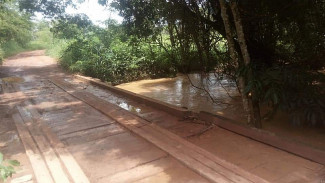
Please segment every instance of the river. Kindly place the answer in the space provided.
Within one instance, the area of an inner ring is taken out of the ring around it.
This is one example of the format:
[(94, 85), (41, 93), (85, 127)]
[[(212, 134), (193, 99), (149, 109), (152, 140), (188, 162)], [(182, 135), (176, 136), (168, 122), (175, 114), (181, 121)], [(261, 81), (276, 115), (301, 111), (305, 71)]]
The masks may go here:
[[(118, 85), (117, 87), (123, 89), (168, 103), (179, 107), (183, 107), (193, 111), (204, 111), (223, 116), (242, 123), (246, 122), (245, 114), (243, 110), (240, 94), (238, 92), (235, 83), (224, 78), (222, 79), (216, 77), (212, 74), (205, 76), (198, 74), (190, 74), (188, 75), (180, 75), (174, 78), (167, 78), (143, 80)], [(267, 121), (263, 120), (263, 129), (283, 136), (289, 137), (294, 139), (321, 149), (325, 150), (325, 142), (324, 140), (325, 132), (323, 128), (317, 128), (302, 126), (294, 126), (290, 123), (290, 119), (289, 115), (280, 111), (274, 117), (273, 119)], [(204, 85), (206, 90), (211, 94), (215, 101), (213, 103), (206, 91), (197, 88), (192, 85), (201, 87)], [(267, 106), (261, 106), (263, 115)]]
[(236, 84), (225, 78), (219, 78), (212, 73), (207, 75), (196, 74), (180, 75), (174, 78), (168, 78), (144, 80), (121, 84), (116, 87), (123, 89), (168, 103), (180, 107), (186, 108), (194, 112), (204, 111), (228, 117), (237, 120), (243, 121), (245, 120), (241, 102), (240, 95), (237, 90)]

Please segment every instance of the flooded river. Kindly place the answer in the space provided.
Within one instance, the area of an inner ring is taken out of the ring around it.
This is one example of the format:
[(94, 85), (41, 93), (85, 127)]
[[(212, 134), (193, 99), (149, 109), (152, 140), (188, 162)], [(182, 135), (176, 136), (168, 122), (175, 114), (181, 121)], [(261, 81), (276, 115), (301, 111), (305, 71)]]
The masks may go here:
[[(117, 87), (139, 94), (165, 102), (179, 107), (183, 107), (196, 112), (203, 111), (226, 116), (233, 119), (242, 120), (244, 115), (242, 108), (241, 99), (236, 87), (236, 84), (226, 79), (218, 78), (213, 74), (206, 75), (204, 76), (200, 74), (191, 74), (187, 75), (181, 75), (174, 78), (167, 78), (148, 80), (142, 80), (118, 85)], [(213, 100), (212, 102), (211, 96)]]
[[(212, 74), (206, 76), (202, 76), (199, 74), (190, 74), (189, 76), (181, 75), (174, 78), (167, 78), (146, 80), (142, 80), (118, 85), (117, 87), (139, 94), (165, 102), (176, 106), (188, 108), (190, 110), (198, 112), (199, 111), (205, 111), (227, 117), (236, 121), (244, 123), (246, 122), (245, 114), (242, 107), (241, 99), (236, 87), (235, 83), (231, 82), (226, 79), (218, 79)], [(294, 139), (321, 149), (325, 150), (325, 143), (324, 139), (325, 133), (324, 129), (319, 129), (310, 127), (295, 126), (291, 125), (289, 115), (279, 111), (278, 114), (272, 119), (268, 121), (263, 120), (263, 129), (284, 136), (288, 136)], [(215, 101), (213, 103), (206, 91), (194, 87), (193, 85), (200, 87), (204, 85), (206, 90), (211, 94)]]

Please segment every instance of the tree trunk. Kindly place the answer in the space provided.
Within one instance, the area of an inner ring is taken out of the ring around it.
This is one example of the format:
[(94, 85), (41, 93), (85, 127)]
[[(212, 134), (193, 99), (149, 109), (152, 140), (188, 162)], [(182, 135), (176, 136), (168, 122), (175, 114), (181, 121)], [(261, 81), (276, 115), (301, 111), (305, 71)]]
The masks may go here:
[(234, 42), (231, 28), (228, 15), (227, 12), (227, 8), (225, 4), (225, 0), (219, 0), (221, 11), (221, 16), (223, 20), (224, 25), (226, 34), (226, 38), (228, 43), (228, 47), (230, 55), (231, 58), (234, 63), (234, 65), (235, 63), (237, 68), (238, 66), (238, 57), (235, 50), (235, 46)]
[[(238, 10), (237, 4), (234, 0), (230, 0), (230, 5), (233, 17), (234, 17), (234, 21), (236, 29), (237, 36), (244, 62), (244, 65), (247, 66), (249, 65), (251, 61), (250, 56), (248, 51), (244, 33), (241, 20), (240, 14)], [(251, 121), (254, 126), (258, 128), (262, 127), (260, 114), (259, 101), (256, 99), (254, 99), (255, 94), (254, 89), (253, 89), (249, 98), (251, 104), (252, 110), (252, 117)], [(247, 76), (247, 80), (249, 81), (253, 79), (253, 75), (251, 71), (249, 71)]]
[(174, 20), (173, 21), (167, 20), (168, 25), (167, 28), (168, 26), (168, 31), (170, 36), (169, 36), (171, 44), (171, 48), (172, 47), (170, 56), (175, 67), (176, 68), (178, 64), (176, 58), (175, 54), (176, 46), (174, 34), (173, 28)]
[[(221, 16), (223, 20), (224, 25), (227, 39), (230, 56), (237, 69), (239, 65), (239, 60), (238, 55), (235, 49), (235, 45), (233, 37), (233, 33), (227, 12), (227, 9), (225, 0), (219, 0), (220, 5), (221, 9)], [(244, 90), (246, 86), (245, 77), (243, 76), (239, 76), (238, 81), (240, 92), (242, 97), (243, 105), (245, 111), (247, 116), (247, 122), (249, 125), (253, 125), (256, 127), (261, 127), (261, 125), (257, 125), (255, 124), (256, 118), (254, 117), (256, 112), (253, 108), (253, 103), (251, 98), (246, 94), (245, 94)], [(245, 56), (243, 53), (244, 60), (245, 66), (248, 60), (248, 62), (250, 62), (248, 51), (247, 51)], [(241, 38), (245, 37), (244, 36), (242, 31), (241, 34)], [(236, 14), (237, 19), (238, 18), (238, 14)], [(237, 24), (241, 23), (240, 20)], [(239, 36), (237, 31), (238, 38), (239, 40)], [(237, 26), (236, 24), (236, 28), (237, 30)], [(259, 110), (258, 108), (258, 112), (259, 114)], [(245, 41), (244, 44), (246, 45)]]

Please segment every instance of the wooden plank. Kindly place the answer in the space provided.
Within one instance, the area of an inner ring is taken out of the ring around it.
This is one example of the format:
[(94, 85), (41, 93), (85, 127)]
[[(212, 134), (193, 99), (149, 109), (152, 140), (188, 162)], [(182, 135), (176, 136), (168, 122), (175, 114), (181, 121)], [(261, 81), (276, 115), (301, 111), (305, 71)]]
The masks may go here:
[(43, 159), (42, 158), (41, 154), (29, 133), (28, 129), (27, 128), (24, 124), (22, 119), (20, 115), (17, 113), (12, 116), (13, 119), (17, 128), (21, 141), (22, 141), (25, 148), (26, 154), (28, 157), (30, 161), (33, 168), (34, 172), (37, 182), (42, 183), (53, 183), (53, 180), (49, 171)]
[[(105, 156), (103, 156), (101, 160), (104, 161), (120, 158), (122, 153), (127, 156), (137, 153), (141, 152), (142, 150), (146, 150), (151, 147), (155, 147), (150, 143), (140, 138), (135, 137), (134, 135), (129, 132), (125, 133), (124, 133), (112, 136), (107, 137), (107, 138), (96, 141), (96, 143), (92, 142), (88, 142), (81, 144), (73, 145), (68, 147), (69, 151), (75, 155), (80, 154), (84, 157), (91, 156), (99, 156), (103, 154), (103, 152), (105, 152)], [(118, 151), (116, 150), (119, 149)]]
[[(69, 146), (69, 150), (73, 153), (75, 158), (80, 161), (81, 166), (87, 168), (85, 171), (90, 175), (90, 179), (95, 181), (96, 183), (98, 178), (103, 177), (110, 176), (118, 172), (127, 170), (146, 163), (153, 161), (162, 157), (167, 156), (167, 153), (159, 149), (141, 138), (137, 137), (129, 132), (113, 136), (93, 142), (86, 143), (73, 146)], [(94, 159), (99, 159), (97, 158), (101, 156), (100, 161), (94, 161)]]
[(199, 162), (212, 169), (230, 180), (234, 182), (242, 183), (246, 183), (251, 182), (236, 173), (235, 174), (233, 170), (226, 168), (206, 157), (194, 150), (196, 148), (191, 148), (186, 145), (182, 140), (183, 139), (171, 139), (168, 134), (164, 134), (156, 130), (149, 126), (146, 126), (141, 128), (153, 138), (155, 138), (162, 141), (168, 142), (168, 145), (172, 146), (171, 147), (171, 148), (175, 148), (179, 150), (181, 154), (185, 154)]
[(180, 149), (170, 146), (170, 142), (166, 142), (159, 139), (158, 139), (151, 134), (150, 134), (146, 131), (140, 128), (136, 129), (133, 129), (133, 132), (154, 144), (163, 150), (167, 152), (172, 156), (197, 173), (202, 176), (213, 182), (222, 183), (234, 182), (229, 179), (223, 175), (206, 166), (206, 165), (199, 161), (193, 158), (187, 154), (184, 154)]
[(109, 136), (115, 135), (126, 132), (126, 130), (121, 127), (120, 126), (120, 125), (115, 124), (111, 124), (111, 125), (90, 129), (86, 131), (82, 131), (74, 133), (64, 135), (60, 136), (60, 138), (62, 141), (66, 141), (69, 145), (93, 141), (96, 140), (108, 137)]
[[(124, 126), (147, 140), (152, 143), (156, 145), (176, 158), (184, 163), (193, 170), (198, 171), (199, 174), (204, 176), (212, 181), (227, 182), (231, 182), (230, 180), (216, 172), (215, 172), (201, 163), (192, 158), (185, 155), (179, 152), (179, 150), (172, 148), (167, 144), (160, 141), (152, 137), (148, 134), (142, 134), (136, 126), (132, 124), (130, 124), (130, 120), (126, 120), (123, 116), (123, 113), (120, 111), (113, 111), (106, 106), (114, 105), (105, 101), (107, 104), (103, 107), (97, 105), (96, 99), (99, 100), (97, 97), (91, 94), (82, 94), (86, 92), (73, 92), (73, 88), (69, 88), (72, 86), (65, 82), (57, 79), (53, 79), (52, 82), (72, 95), (85, 102), (91, 106), (99, 110), (105, 114), (108, 115)], [(138, 120), (133, 120), (135, 124), (139, 123)]]
[[(165, 183), (169, 182), (188, 183), (207, 183), (211, 182), (194, 172), (190, 169), (180, 164), (175, 165), (177, 166), (173, 166), (169, 168), (168, 168), (161, 172), (136, 181), (132, 183)], [(173, 158), (172, 161), (176, 161)]]
[(204, 156), (208, 159), (213, 161), (218, 164), (248, 179), (253, 182), (260, 183), (266, 183), (267, 181), (253, 174), (248, 172), (237, 166), (225, 160), (220, 158), (205, 150), (181, 138), (175, 134), (170, 132), (169, 131), (162, 128), (161, 128), (155, 124), (151, 123), (150, 126), (151, 127), (157, 130), (167, 136), (171, 138), (172, 138), (172, 140), (179, 142), (190, 148), (196, 152), (194, 154), (198, 153)]
[[(68, 87), (72, 87), (68, 84), (67, 86), (66, 82), (59, 80), (55, 80), (52, 82), (58, 86), (66, 91), (75, 97), (82, 101), (101, 112), (107, 116), (111, 117), (116, 120), (124, 119), (130, 115), (129, 113), (125, 113), (125, 110), (106, 101), (102, 100), (94, 95), (90, 93), (81, 91), (75, 91), (74, 93), (73, 89), (72, 89)], [(148, 123), (144, 120), (138, 117), (133, 115), (134, 116), (133, 118), (129, 118), (125, 121), (124, 125), (127, 125), (129, 129), (130, 128), (136, 128), (147, 124)], [(136, 118), (138, 119), (133, 119)]]
[(74, 158), (66, 148), (64, 148), (58, 147), (57, 149), (56, 147), (56, 152), (59, 154), (60, 158), (64, 164), (71, 177), (75, 183), (90, 183), (90, 182), (87, 177), (82, 170), (79, 165)]
[(79, 121), (81, 122), (76, 122), (64, 125), (56, 126), (57, 127), (52, 127), (52, 129), (58, 136), (75, 133), (77, 132), (84, 131), (89, 129), (101, 127), (113, 124), (116, 122), (109, 122), (111, 123), (105, 122), (94, 122), (88, 121), (90, 122), (83, 121)]
[(37, 117), (40, 127), (44, 133), (47, 137), (47, 138), (54, 149), (63, 163), (70, 176), (75, 183), (88, 183), (90, 182), (85, 174), (79, 165), (74, 158), (70, 153), (65, 147), (64, 145), (59, 139), (52, 131), (45, 122), (41, 120), (41, 116), (38, 112), (28, 100), (24, 103), (26, 104), (28, 109), (34, 117)]
[[(67, 91), (72, 95), (80, 99), (107, 115), (113, 118), (118, 122), (130, 130), (149, 141), (170, 154), (196, 172), (212, 181), (217, 182), (232, 182), (232, 180), (239, 182), (251, 182), (241, 177), (232, 172), (209, 159), (202, 155), (199, 154), (183, 144), (183, 147), (187, 147), (187, 151), (183, 151), (176, 148), (170, 145), (172, 139), (167, 139), (162, 136), (158, 138), (153, 135), (155, 133), (159, 133), (157, 130), (151, 129), (144, 130), (145, 127), (139, 128), (136, 126), (129, 124), (129, 121), (134, 121), (134, 123), (141, 123), (138, 117), (134, 117), (137, 119), (127, 119), (131, 116), (125, 117), (123, 116), (123, 112), (128, 113), (123, 110), (113, 112), (106, 106), (110, 106), (114, 105), (104, 101), (107, 103), (105, 107), (97, 106), (95, 101), (100, 99), (93, 95), (88, 94), (84, 94), (80, 91), (76, 92), (73, 92), (73, 88), (69, 88), (69, 85), (66, 85), (65, 82), (59, 80), (55, 80), (54, 83), (58, 86)], [(207, 161), (208, 161), (213, 168), (210, 167), (203, 163), (201, 163)], [(223, 174), (219, 174), (221, 170)], [(190, 151), (191, 153), (187, 153)], [(177, 142), (180, 143), (180, 141)]]
[(151, 176), (164, 171), (165, 170), (176, 165), (178, 163), (174, 161), (169, 157), (165, 157), (160, 159), (159, 159), (150, 163), (145, 164), (128, 170), (117, 173), (113, 175), (104, 177), (98, 180), (98, 183), (108, 183), (106, 182), (115, 183), (121, 183), (132, 182)]
[(33, 121), (27, 112), (20, 107), (18, 107), (18, 110), (29, 130), (35, 140), (35, 141), (43, 155), (50, 171), (55, 182), (60, 183), (66, 183), (70, 182), (68, 177), (65, 173), (59, 159), (56, 155), (54, 151), (49, 145), (47, 141), (44, 137), (37, 124), (33, 122)]
[(84, 161), (83, 160), (83, 165), (88, 167), (90, 171), (99, 167), (102, 169), (95, 172), (93, 170), (91, 173), (92, 179), (97, 179), (101, 177), (108, 177), (113, 176), (119, 172), (128, 170), (151, 162), (156, 160), (167, 156), (167, 153), (155, 147), (153, 148), (152, 144), (149, 145), (152, 146), (145, 149), (147, 151), (141, 150), (140, 150), (135, 153), (119, 153), (118, 157), (111, 159), (108, 158), (103, 161), (98, 162), (94, 161), (91, 161), (91, 157), (95, 157), (93, 156), (88, 156), (90, 160)]

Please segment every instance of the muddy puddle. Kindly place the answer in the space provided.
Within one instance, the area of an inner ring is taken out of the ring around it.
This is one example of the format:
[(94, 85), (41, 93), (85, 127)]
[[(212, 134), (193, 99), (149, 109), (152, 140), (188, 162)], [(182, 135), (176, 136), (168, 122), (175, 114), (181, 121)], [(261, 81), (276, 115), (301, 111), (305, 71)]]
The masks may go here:
[(98, 97), (118, 106), (124, 109), (141, 116), (143, 113), (147, 111), (146, 106), (140, 105), (137, 103), (129, 99), (115, 93), (113, 93), (107, 90), (104, 90), (98, 87), (87, 84), (81, 81), (76, 80), (71, 78), (66, 78), (65, 81), (69, 82), (75, 85), (78, 89), (87, 91), (88, 92), (93, 94)]
[(11, 77), (7, 77), (1, 78), (2, 82), (11, 83), (20, 83), (24, 82), (24, 79), (20, 77), (12, 76)]

